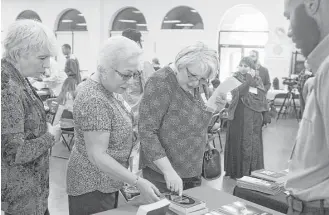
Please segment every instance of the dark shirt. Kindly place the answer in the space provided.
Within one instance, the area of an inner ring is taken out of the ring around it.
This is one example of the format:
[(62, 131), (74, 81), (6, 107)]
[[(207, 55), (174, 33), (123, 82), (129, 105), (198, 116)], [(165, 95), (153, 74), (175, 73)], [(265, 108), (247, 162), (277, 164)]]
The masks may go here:
[(256, 70), (259, 71), (259, 75), (261, 78), (263, 82), (264, 87), (266, 92), (270, 89), (271, 85), (269, 73), (268, 69), (264, 67), (261, 65), (258, 66), (260, 67)]
[(141, 168), (148, 167), (160, 173), (162, 173), (153, 162), (167, 156), (173, 167), (180, 177), (185, 178), (200, 176), (202, 171), (202, 165), (203, 157), (207, 140), (207, 128), (213, 113), (207, 112), (204, 104), (200, 95), (194, 96), (181, 88), (174, 73), (169, 67), (165, 67), (156, 72), (149, 79), (146, 84), (144, 94), (141, 100), (139, 111), (140, 116), (139, 121), (139, 132), (141, 143)]
[[(54, 136), (47, 132), (46, 115), (42, 102), (27, 80), (6, 60), (2, 60), (1, 64), (1, 154), (1, 194), (2, 210), (10, 214), (26, 214), (43, 215), (48, 207), (49, 183), (49, 149), (54, 145)], [(4, 205), (8, 208), (3, 207)]]
[(78, 59), (72, 55), (69, 56), (66, 56), (66, 60), (67, 59), (65, 64), (65, 68), (64, 70), (68, 77), (72, 77), (76, 79), (78, 85), (81, 81), (81, 77), (79, 63)]

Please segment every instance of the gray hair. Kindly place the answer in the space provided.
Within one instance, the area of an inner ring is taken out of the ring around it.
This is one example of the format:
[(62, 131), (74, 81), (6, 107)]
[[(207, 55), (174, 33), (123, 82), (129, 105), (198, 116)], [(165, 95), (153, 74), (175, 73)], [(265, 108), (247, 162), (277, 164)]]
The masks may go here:
[(188, 46), (182, 49), (177, 55), (175, 61), (175, 66), (179, 69), (186, 67), (190, 65), (194, 65), (199, 64), (203, 72), (204, 71), (205, 71), (209, 73), (209, 79), (211, 79), (215, 78), (216, 74), (218, 73), (219, 67), (219, 60), (217, 52), (213, 49), (209, 48), (208, 46), (201, 42), (198, 42), (190, 46)]
[(100, 50), (98, 57), (98, 70), (100, 70), (100, 72), (105, 71), (110, 68), (117, 69), (120, 63), (129, 59), (133, 57), (139, 57), (143, 52), (141, 48), (139, 47), (137, 43), (123, 36), (114, 36), (107, 39), (107, 40)]
[(26, 19), (22, 20), (18, 20), (11, 24), (8, 29), (8, 32), (3, 42), (4, 51), (3, 56), (7, 59), (13, 63), (17, 63), (18, 57), (25, 55), (31, 55), (35, 54), (44, 49), (48, 50), (51, 56), (56, 56), (58, 50), (56, 37), (53, 32), (40, 22), (33, 20)]

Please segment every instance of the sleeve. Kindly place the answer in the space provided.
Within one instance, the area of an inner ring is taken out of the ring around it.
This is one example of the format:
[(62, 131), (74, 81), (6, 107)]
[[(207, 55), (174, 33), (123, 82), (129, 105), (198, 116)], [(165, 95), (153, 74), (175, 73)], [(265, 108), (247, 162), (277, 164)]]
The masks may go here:
[(265, 69), (265, 78), (264, 87), (266, 92), (270, 89), (271, 85), (271, 83), (268, 69), (267, 68), (263, 68)]
[(241, 97), (247, 94), (249, 90), (249, 86), (247, 82), (246, 82), (242, 84), (237, 88), (237, 89), (239, 93), (239, 97)]
[(86, 132), (99, 131), (107, 132), (111, 132), (112, 128), (113, 111), (112, 107), (107, 106), (104, 100), (97, 97), (92, 97), (77, 105), (75, 106), (79, 106), (77, 110), (72, 110), (77, 113), (75, 113), (75, 120), (79, 126), (81, 126), (82, 131)]
[(24, 109), (22, 101), (19, 95), (20, 95), (19, 90), (18, 92), (19, 87), (11, 86), (7, 83), (2, 83), (1, 98), (1, 117), (2, 121), (1, 126), (1, 148), (3, 159), (10, 165), (15, 165), (24, 164), (33, 161), (49, 150), (54, 144), (54, 139), (53, 135), (48, 132), (37, 138), (26, 140), (25, 129), (25, 120)]
[(329, 86), (327, 82), (329, 79), (329, 58), (327, 58), (326, 68), (325, 68), (318, 73), (314, 80), (314, 88), (317, 102), (322, 116), (324, 128), (323, 130), (325, 133), (325, 137), (326, 139), (324, 140), (329, 150)]
[(141, 144), (141, 148), (145, 155), (147, 160), (151, 162), (155, 161), (166, 156), (165, 150), (162, 146), (158, 136), (159, 132), (162, 122), (164, 116), (167, 112), (170, 102), (171, 89), (169, 84), (162, 79), (152, 76), (147, 82), (145, 88), (144, 94), (141, 100), (139, 111), (139, 123), (138, 128), (140, 139)]

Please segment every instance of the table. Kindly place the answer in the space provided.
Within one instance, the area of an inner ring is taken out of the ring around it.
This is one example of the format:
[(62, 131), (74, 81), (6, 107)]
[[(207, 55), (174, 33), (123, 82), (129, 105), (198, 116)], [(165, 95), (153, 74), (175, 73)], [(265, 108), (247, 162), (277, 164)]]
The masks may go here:
[[(199, 199), (205, 201), (209, 210), (218, 209), (220, 206), (232, 203), (236, 201), (246, 202), (247, 203), (258, 208), (271, 213), (274, 215), (283, 215), (283, 214), (256, 204), (234, 196), (219, 190), (214, 189), (209, 187), (198, 187), (185, 191), (184, 193)], [(127, 205), (123, 206), (123, 207), (95, 214), (96, 215), (135, 215), (137, 212), (138, 208), (133, 206)]]
[(246, 199), (251, 202), (255, 203), (282, 213), (286, 214), (288, 210), (288, 205), (286, 201), (286, 194), (282, 192), (277, 195), (274, 196), (251, 190), (242, 188), (236, 186), (233, 193), (234, 196), (244, 199)]

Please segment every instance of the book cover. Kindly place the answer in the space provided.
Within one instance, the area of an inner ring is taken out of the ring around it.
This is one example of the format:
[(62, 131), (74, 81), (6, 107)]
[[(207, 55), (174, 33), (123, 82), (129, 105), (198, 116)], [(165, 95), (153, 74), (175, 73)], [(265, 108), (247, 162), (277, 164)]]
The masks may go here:
[(216, 215), (272, 215), (272, 213), (267, 212), (253, 206), (249, 205), (246, 203), (237, 201), (231, 204), (226, 205), (222, 206), (218, 209), (213, 211), (211, 211), (207, 214)]
[(169, 201), (165, 198), (157, 202), (150, 204), (146, 205), (142, 205), (139, 207), (136, 215), (166, 215), (169, 210), (170, 201)]
[(120, 190), (120, 191), (122, 195), (125, 199), (127, 202), (131, 201), (139, 196), (140, 196), (140, 191), (136, 188), (138, 187), (127, 185), (123, 186)]
[(171, 203), (170, 208), (174, 209), (174, 210), (179, 212), (188, 213), (196, 211), (201, 209), (206, 208), (206, 206), (205, 202), (202, 201), (190, 196), (184, 194), (181, 196), (180, 196), (173, 194), (165, 194), (165, 196)]
[(268, 180), (271, 181), (276, 182), (281, 179), (285, 177), (287, 175), (286, 173), (282, 171), (283, 172), (276, 172), (268, 170), (262, 169), (261, 170), (257, 170), (252, 172), (251, 175), (252, 176), (262, 179)]

